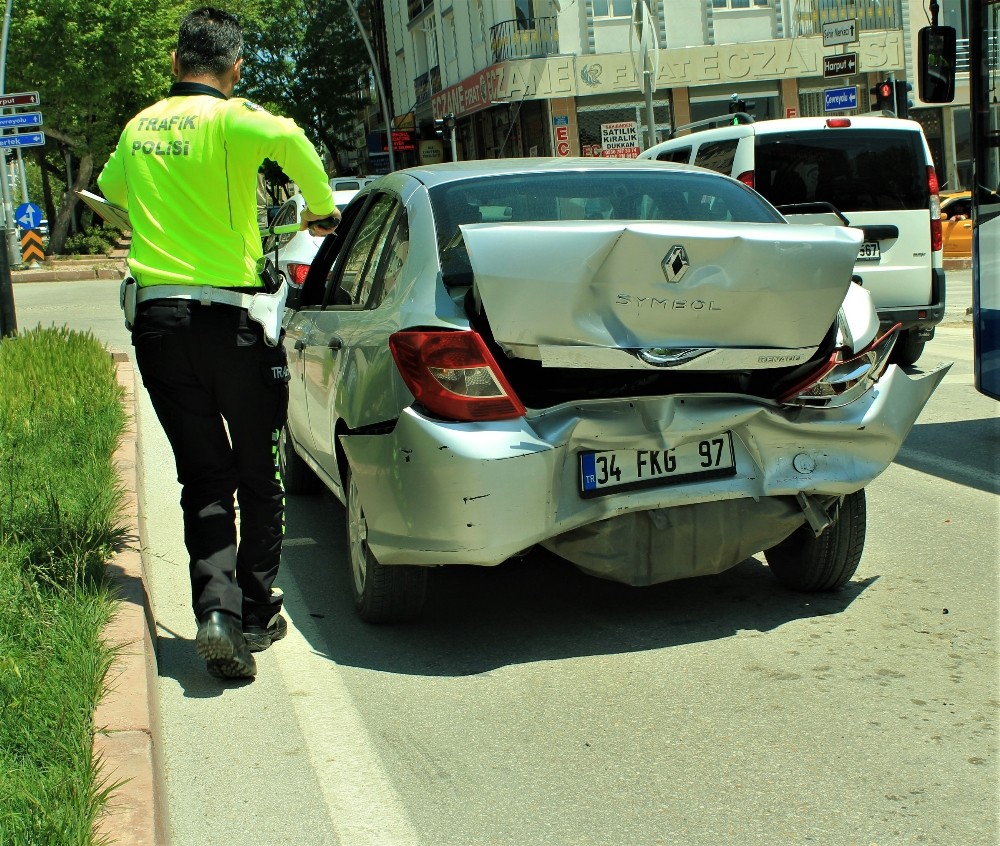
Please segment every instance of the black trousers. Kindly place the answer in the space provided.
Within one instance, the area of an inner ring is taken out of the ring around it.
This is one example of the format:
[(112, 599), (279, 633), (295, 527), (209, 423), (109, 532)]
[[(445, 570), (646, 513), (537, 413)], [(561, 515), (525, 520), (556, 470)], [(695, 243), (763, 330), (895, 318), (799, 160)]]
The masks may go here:
[[(190, 558), (192, 607), (199, 621), (211, 611), (222, 611), (241, 619), (251, 617), (264, 626), (281, 607), (280, 595), (272, 597), (271, 588), (278, 572), (284, 523), (284, 493), (277, 464), (277, 437), (288, 410), (288, 363), (283, 348), (266, 346), (260, 326), (247, 318), (246, 310), (222, 304), (203, 305), (193, 300), (163, 299), (140, 304), (132, 334), (138, 368), (174, 454), (181, 495), (185, 542)], [(234, 496), (239, 505), (240, 525), (238, 545)]]

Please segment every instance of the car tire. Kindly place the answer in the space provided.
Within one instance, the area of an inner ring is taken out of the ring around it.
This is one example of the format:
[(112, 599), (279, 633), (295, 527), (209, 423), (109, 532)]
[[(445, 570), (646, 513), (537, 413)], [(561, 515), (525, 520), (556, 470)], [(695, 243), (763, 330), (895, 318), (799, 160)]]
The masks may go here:
[(353, 474), (348, 467), (345, 482), (345, 507), (350, 579), (355, 608), (360, 618), (368, 623), (388, 623), (412, 620), (421, 614), (426, 595), (427, 568), (413, 565), (382, 565), (376, 559), (367, 544), (367, 521)]
[(909, 330), (901, 332), (893, 348), (890, 360), (894, 363), (906, 366), (915, 364), (922, 354), (925, 346), (925, 341), (920, 339), (916, 330)]
[(860, 561), (866, 536), (866, 502), (864, 488), (846, 496), (841, 503), (834, 522), (817, 538), (808, 525), (803, 525), (784, 541), (764, 551), (766, 560), (775, 577), (785, 586), (798, 591), (809, 592), (831, 591), (838, 589), (848, 582), (855, 573)]
[(277, 453), (279, 470), (285, 492), (289, 494), (316, 494), (322, 489), (322, 482), (300, 456), (296, 453), (286, 426), (283, 426), (279, 432)]

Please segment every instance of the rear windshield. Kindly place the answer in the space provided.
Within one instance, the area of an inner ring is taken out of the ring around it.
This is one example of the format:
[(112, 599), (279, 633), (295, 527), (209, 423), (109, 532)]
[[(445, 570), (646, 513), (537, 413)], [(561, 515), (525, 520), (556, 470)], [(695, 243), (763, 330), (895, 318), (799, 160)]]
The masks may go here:
[(828, 202), (842, 212), (915, 209), (926, 209), (930, 206), (925, 157), (919, 134), (913, 131), (897, 131), (845, 128), (757, 136), (754, 172), (755, 188), (775, 205), (815, 202)]
[(665, 170), (661, 171), (624, 172), (620, 171), (540, 172), (469, 179), (430, 188), (430, 196), (438, 234), (438, 245), (445, 276), (453, 265), (456, 272), (466, 270), (467, 261), (459, 225), (484, 222), (537, 222), (586, 220), (671, 221), (724, 221), (773, 223), (781, 220), (754, 192), (735, 182), (712, 175)]

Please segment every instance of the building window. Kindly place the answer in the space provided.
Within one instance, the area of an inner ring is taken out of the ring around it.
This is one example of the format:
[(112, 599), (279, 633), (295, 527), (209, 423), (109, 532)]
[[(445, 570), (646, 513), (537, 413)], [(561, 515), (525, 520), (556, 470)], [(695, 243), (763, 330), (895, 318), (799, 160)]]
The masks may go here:
[(745, 9), (753, 7), (766, 7), (770, 5), (770, 0), (712, 0), (712, 6), (716, 9)]
[(632, 0), (593, 0), (593, 15), (595, 19), (631, 17), (633, 12), (632, 5)]

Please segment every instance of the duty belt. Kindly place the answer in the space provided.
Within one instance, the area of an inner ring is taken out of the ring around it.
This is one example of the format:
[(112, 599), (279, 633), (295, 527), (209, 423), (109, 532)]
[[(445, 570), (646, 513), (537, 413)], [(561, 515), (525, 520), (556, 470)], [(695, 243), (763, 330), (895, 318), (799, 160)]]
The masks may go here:
[(175, 285), (155, 285), (146, 287), (138, 287), (136, 301), (139, 303), (154, 299), (185, 299), (195, 301), (207, 306), (214, 303), (223, 304), (249, 309), (255, 293), (262, 293), (258, 291), (244, 294), (211, 286)]

